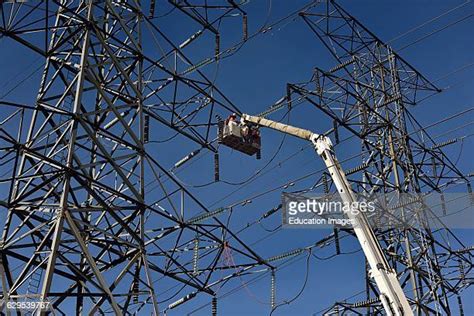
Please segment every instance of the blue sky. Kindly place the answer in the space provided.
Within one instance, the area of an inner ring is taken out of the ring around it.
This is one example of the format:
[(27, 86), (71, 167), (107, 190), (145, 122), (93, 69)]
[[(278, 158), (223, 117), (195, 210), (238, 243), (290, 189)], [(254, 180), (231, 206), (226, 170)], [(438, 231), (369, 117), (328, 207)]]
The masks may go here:
[[(217, 70), (212, 64), (205, 71), (211, 77), (217, 72), (216, 84), (242, 111), (253, 114), (263, 111), (285, 94), (286, 83), (306, 81), (315, 66), (328, 70), (337, 63), (299, 18), (279, 29), (274, 29), (246, 43), (235, 55), (220, 62)], [(308, 281), (304, 291), (298, 300), (277, 310), (273, 315), (311, 315), (364, 289), (364, 259), (356, 241), (347, 238), (342, 242), (341, 251), (351, 253), (326, 260), (311, 258)], [(238, 187), (219, 183), (201, 188), (190, 187), (191, 191), (212, 209), (244, 200), (324, 167), (314, 151), (306, 149), (290, 160), (284, 160), (307, 145), (302, 141), (288, 137), (275, 159), (267, 168), (272, 170), (235, 192)], [(355, 1), (338, 1), (342, 6), (384, 41), (388, 41), (456, 6), (463, 1), (420, 0), (384, 1), (365, 0)], [(474, 28), (474, 17), (468, 19), (402, 50), (400, 54), (423, 74), (433, 81), (467, 64), (474, 62), (472, 32)], [(474, 106), (473, 66), (436, 82), (439, 87), (451, 87), (416, 107), (411, 110), (423, 126)], [(264, 166), (277, 150), (283, 136), (273, 132), (263, 131), (263, 143), (262, 160), (258, 160), (221, 147), (221, 179), (231, 182), (239, 182), (248, 178)], [(224, 315), (264, 315), (269, 313), (270, 279), (268, 275), (261, 280), (231, 295), (219, 300), (219, 314)], [(252, 246), (263, 257), (268, 257), (299, 247), (310, 245), (331, 232), (320, 230), (283, 230)], [(2, 72), (0, 79), (0, 97), (12, 87), (11, 77), (29, 67), (30, 63), (41, 65), (32, 53), (6, 39), (0, 42), (0, 68)], [(244, 7), (249, 14), (249, 33), (261, 27), (265, 20), (274, 21), (305, 5), (309, 1), (253, 0)], [(292, 298), (302, 287), (306, 271), (304, 254), (296, 263), (277, 272), (277, 303)], [(254, 220), (279, 203), (281, 189), (259, 198), (252, 199), (252, 203), (236, 208), (230, 227), (237, 229)], [(469, 3), (461, 8), (393, 42), (394, 49), (401, 48), (448, 24), (474, 12), (474, 3)], [(201, 153), (202, 157), (179, 172), (178, 176), (185, 184), (196, 185), (213, 181), (213, 156)], [(327, 130), (332, 124), (319, 112), (300, 109), (291, 114), (289, 123), (319, 132)], [(473, 172), (473, 142), (471, 137), (460, 143), (447, 147), (446, 151), (464, 173)], [(156, 147), (157, 158), (168, 168), (196, 147), (179, 140)], [(38, 72), (6, 98), (33, 103), (38, 83)], [(281, 222), (280, 213), (243, 234), (242, 239), (251, 244), (268, 234), (265, 230), (275, 228)], [(194, 27), (189, 21), (171, 15), (163, 20), (163, 29), (179, 40), (189, 31), (185, 26)], [(474, 120), (473, 111), (466, 115), (430, 130), (432, 135), (437, 136)], [(209, 297), (201, 294), (196, 298), (168, 315), (183, 315), (210, 301)], [(225, 29), (228, 36), (221, 39), (223, 48), (241, 37), (241, 27), (236, 21), (234, 29)], [(340, 160), (346, 159), (359, 144), (355, 142), (336, 148)], [(464, 293), (465, 315), (474, 315), (473, 292), (469, 290)], [(470, 125), (453, 133), (440, 137), (439, 141), (471, 134), (474, 126)], [(287, 190), (303, 189), (315, 183), (317, 177), (310, 177), (297, 183)], [(211, 49), (202, 45), (194, 50), (193, 62), (206, 57)], [(464, 230), (457, 233), (470, 246), (474, 239), (473, 230)], [(334, 245), (313, 252), (321, 258), (334, 254)], [(236, 279), (221, 290), (222, 294), (240, 284), (240, 280)], [(209, 315), (209, 306), (192, 315)], [(279, 118), (285, 114), (284, 109), (271, 117)], [(151, 135), (163, 139), (167, 135)], [(20, 60), (20, 67), (11, 60)]]

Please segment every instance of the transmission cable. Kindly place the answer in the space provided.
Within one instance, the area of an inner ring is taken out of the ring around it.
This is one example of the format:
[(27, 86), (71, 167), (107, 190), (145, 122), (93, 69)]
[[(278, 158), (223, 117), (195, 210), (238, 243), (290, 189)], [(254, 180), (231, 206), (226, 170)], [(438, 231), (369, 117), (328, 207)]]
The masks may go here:
[(450, 13), (455, 11), (465, 6), (472, 1), (468, 0), (444, 12), (437, 16), (430, 19), (411, 29), (393, 38), (386, 43), (388, 44), (395, 41), (396, 41), (417, 30), (449, 14)]
[(269, 315), (271, 316), (277, 309), (284, 305), (288, 305), (292, 303), (300, 297), (304, 291), (307, 285), (308, 280), (309, 278), (310, 262), (312, 251), (312, 249), (308, 249), (308, 254), (306, 260), (306, 271), (304, 281), (302, 286), (298, 293), (292, 298), (290, 300), (286, 300), (281, 303), (276, 305), (271, 311)]
[(415, 41), (401, 47), (397, 49), (398, 52), (403, 50), (424, 40), (440, 32), (458, 24), (459, 23), (464, 21), (474, 16), (474, 12), (470, 14), (465, 16), (459, 19), (440, 28), (427, 34), (428, 35), (423, 36)]

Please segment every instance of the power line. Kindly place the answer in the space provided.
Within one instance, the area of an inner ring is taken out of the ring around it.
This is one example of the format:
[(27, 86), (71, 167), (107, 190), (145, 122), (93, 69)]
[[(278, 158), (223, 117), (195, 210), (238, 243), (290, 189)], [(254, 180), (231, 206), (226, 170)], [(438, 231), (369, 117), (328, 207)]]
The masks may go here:
[(416, 40), (397, 49), (397, 51), (401, 51), (418, 43), (430, 37), (443, 31), (460, 23), (474, 16), (474, 12), (470, 14), (465, 16), (440, 28), (427, 34), (428, 35), (423, 36)]
[(418, 30), (423, 27), (431, 23), (436, 21), (442, 17), (443, 17), (461, 8), (462, 8), (471, 2), (471, 0), (468, 0), (464, 2), (451, 8), (436, 16), (418, 25), (399, 35), (393, 38), (387, 42), (387, 44), (391, 43), (400, 39), (413, 32)]

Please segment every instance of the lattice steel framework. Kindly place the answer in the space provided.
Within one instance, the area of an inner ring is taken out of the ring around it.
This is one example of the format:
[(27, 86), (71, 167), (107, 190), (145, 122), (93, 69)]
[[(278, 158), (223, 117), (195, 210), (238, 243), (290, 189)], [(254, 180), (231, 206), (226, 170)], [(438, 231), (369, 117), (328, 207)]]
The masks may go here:
[[(463, 183), (470, 190), (469, 181), (442, 151), (443, 145), (435, 143), (409, 111), (409, 107), (440, 91), (420, 73), (366, 28), (334, 1), (330, 1), (299, 14), (310, 29), (336, 58), (338, 65), (327, 71), (316, 68), (310, 81), (300, 84), (289, 84), (289, 99), (298, 100), (302, 98), (321, 111), (334, 122), (333, 133), (338, 143), (338, 129), (343, 128), (362, 142), (362, 159), (359, 165), (347, 171), (357, 192), (411, 194), (415, 197), (422, 192), (443, 192), (449, 185)], [(457, 296), (460, 304), (459, 292), (467, 285), (464, 279), (465, 271), (472, 270), (472, 253), (447, 229), (432, 231), (422, 216), (413, 227), (377, 229), (377, 237), (384, 243), (386, 254), (392, 266), (397, 270), (400, 279), (414, 309), (420, 315), (433, 314), (452, 314), (451, 296)], [(338, 302), (328, 312), (366, 314), (384, 314), (374, 282), (367, 276), (366, 300), (361, 302)], [(420, 204), (402, 206), (405, 216), (410, 219), (414, 217)]]
[[(2, 22), (0, 33), (47, 58), (35, 106), (2, 101), (3, 107), (15, 110), (2, 121), (1, 131), (2, 149), (12, 169), (11, 184), (8, 200), (2, 202), (8, 213), (2, 237), (2, 290), (4, 299), (20, 301), (28, 297), (51, 302), (56, 312), (71, 313), (73, 306), (76, 313), (101, 313), (130, 314), (139, 312), (159, 314), (157, 287), (179, 286), (188, 293), (183, 301), (201, 293), (215, 295), (213, 288), (240, 274), (216, 275), (216, 271), (231, 269), (247, 270), (258, 265), (270, 266), (213, 216), (222, 210), (209, 210), (162, 166), (150, 146), (161, 131), (172, 129), (179, 136), (200, 148), (215, 151), (211, 120), (217, 107), (222, 111), (239, 111), (199, 69), (219, 57), (219, 32), (216, 28), (225, 16), (235, 12), (242, 17), (245, 13), (232, 1), (221, 1), (217, 7), (170, 0), (169, 6), (181, 10), (194, 20), (200, 29), (181, 44), (174, 43), (156, 24), (154, 0), (147, 15), (138, 1), (86, 1), (9, 2), (1, 4)], [(210, 32), (216, 40), (215, 56), (196, 63), (187, 57), (186, 49)], [(161, 48), (159, 52), (145, 53), (144, 32)], [(231, 267), (220, 257), (230, 250), (242, 258)], [(22, 125), (16, 126), (24, 118), (30, 122), (25, 138)], [(161, 192), (146, 195), (153, 183)]]

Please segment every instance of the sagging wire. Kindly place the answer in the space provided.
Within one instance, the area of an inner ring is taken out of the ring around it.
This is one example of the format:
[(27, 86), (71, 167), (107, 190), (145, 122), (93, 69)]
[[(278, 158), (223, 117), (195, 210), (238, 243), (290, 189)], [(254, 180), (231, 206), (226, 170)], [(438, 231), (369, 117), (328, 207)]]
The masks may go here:
[(302, 286), (298, 293), (292, 298), (288, 300), (284, 300), (282, 303), (278, 304), (273, 308), (271, 310), (269, 315), (271, 316), (277, 309), (285, 305), (289, 305), (295, 301), (301, 296), (305, 289), (306, 288), (309, 277), (309, 273), (310, 269), (309, 270), (310, 264), (310, 262), (312, 251), (311, 247), (308, 251), (308, 254), (306, 260), (306, 271), (304, 281)]
[(241, 274), (242, 271), (238, 268), (236, 266), (235, 262), (233, 258), (232, 251), (230, 247), (225, 246), (224, 249), (223, 253), (226, 264), (229, 267), (234, 267), (235, 273), (238, 277), (240, 281), (247, 293), (249, 297), (253, 299), (258, 303), (264, 305), (271, 305), (269, 304), (271, 303), (260, 300), (247, 286), (244, 280), (242, 279)]
[[(178, 178), (175, 173), (173, 173), (178, 181), (183, 185), (188, 187), (197, 188), (201, 188), (209, 186), (221, 182), (233, 186), (240, 186), (255, 180), (257, 176), (261, 174), (276, 158), (282, 149), (287, 136), (287, 134), (283, 135), (279, 145), (277, 149), (270, 159), (267, 161), (263, 167), (259, 169), (252, 175), (246, 179), (238, 182), (233, 182), (225, 180), (221, 180), (217, 182), (215, 180), (200, 184), (193, 184), (187, 183)], [(177, 168), (186, 162), (193, 157), (198, 153), (200, 149), (196, 151), (198, 152), (193, 152), (181, 160), (173, 166), (172, 172)], [(290, 113), (291, 109), (288, 110), (280, 120), (280, 121), (287, 117), (287, 125), (290, 121)]]
[[(274, 268), (281, 271), (287, 267), (303, 259), (302, 254), (307, 251), (316, 247), (322, 248), (328, 245), (327, 240), (333, 235), (330, 235), (312, 245), (302, 248), (298, 248), (266, 259), (267, 262), (271, 262), (280, 261), (286, 259), (283, 263)], [(266, 273), (271, 272), (272, 268), (267, 268), (265, 273), (259, 275), (230, 290), (218, 297), (222, 299), (228, 296), (232, 295), (241, 290), (247, 285), (254, 283), (260, 280), (266, 276)], [(187, 314), (188, 316), (196, 312), (210, 304), (208, 302)], [(344, 235), (341, 239), (349, 237), (351, 235)], [(226, 283), (231, 279), (228, 279), (223, 282)], [(348, 252), (343, 254), (349, 254)]]

